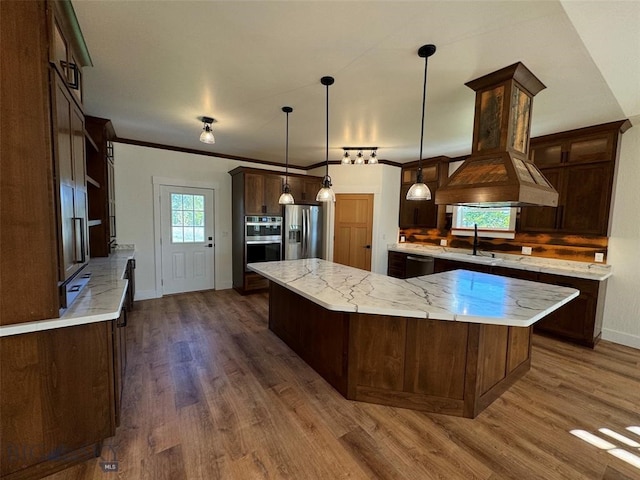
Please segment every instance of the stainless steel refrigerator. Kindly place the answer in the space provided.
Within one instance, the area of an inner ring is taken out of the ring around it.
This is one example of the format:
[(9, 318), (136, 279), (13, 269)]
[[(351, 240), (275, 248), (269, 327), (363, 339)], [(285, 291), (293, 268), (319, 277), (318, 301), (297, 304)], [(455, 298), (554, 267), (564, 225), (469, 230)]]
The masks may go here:
[(285, 208), (283, 232), (284, 248), (284, 259), (287, 260), (307, 258), (322, 258), (323, 227), (321, 207), (308, 205), (286, 205)]

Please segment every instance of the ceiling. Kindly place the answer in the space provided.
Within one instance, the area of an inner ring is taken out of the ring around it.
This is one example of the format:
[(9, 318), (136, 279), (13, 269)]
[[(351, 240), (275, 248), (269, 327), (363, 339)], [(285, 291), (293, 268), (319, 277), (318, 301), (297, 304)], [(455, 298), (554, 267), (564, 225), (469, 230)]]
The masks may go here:
[[(287, 105), (295, 109), (290, 115), (290, 163), (303, 167), (325, 161), (325, 89), (319, 79), (327, 74), (336, 78), (330, 89), (330, 160), (340, 160), (342, 146), (378, 146), (380, 159), (403, 163), (418, 159), (424, 60), (416, 55), (420, 45), (433, 42), (438, 50), (429, 60), (424, 157), (440, 155), (456, 156), (470, 153), (473, 122), (474, 94), (464, 83), (521, 60), (547, 87), (534, 98), (532, 136), (623, 119), (640, 115), (640, 1), (632, 1), (360, 1), (76, 1), (72, 1), (94, 65), (84, 70), (86, 114), (112, 119), (118, 138), (274, 162), (284, 162), (285, 116), (280, 107)], [(198, 141), (202, 116), (214, 116), (216, 143), (208, 146)]]

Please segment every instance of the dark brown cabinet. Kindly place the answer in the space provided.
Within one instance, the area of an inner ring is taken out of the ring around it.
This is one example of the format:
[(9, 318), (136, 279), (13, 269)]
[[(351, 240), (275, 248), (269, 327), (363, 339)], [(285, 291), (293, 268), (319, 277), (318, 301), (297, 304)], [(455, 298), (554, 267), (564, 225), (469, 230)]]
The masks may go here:
[(134, 307), (135, 289), (135, 277), (136, 259), (128, 259), (127, 265), (124, 278), (128, 280), (128, 287), (126, 293), (125, 303), (125, 307), (128, 311), (132, 311)]
[[(264, 290), (268, 285), (268, 281), (263, 277), (255, 273), (246, 271), (245, 250), (245, 216), (283, 216), (283, 206), (278, 203), (285, 179), (284, 175), (276, 172), (245, 167), (239, 167), (228, 172), (232, 177), (232, 259), (233, 287), (243, 293), (259, 290)], [(321, 183), (322, 178), (295, 174), (289, 176), (289, 184), (296, 204), (310, 204), (315, 203), (315, 197)], [(306, 198), (313, 198), (313, 201), (307, 201)]]
[(116, 240), (115, 221), (115, 202), (113, 140), (115, 133), (110, 120), (94, 117), (85, 117), (87, 135), (86, 140), (87, 159), (87, 180), (89, 219), (89, 240), (91, 257), (107, 257), (113, 249)]
[(403, 279), (407, 278), (406, 275), (406, 262), (407, 254), (402, 252), (388, 251), (388, 264), (387, 275), (393, 277)]
[(552, 335), (556, 337), (593, 348), (600, 339), (602, 328), (604, 305), (607, 281), (599, 281), (546, 273), (542, 273), (510, 268), (502, 266), (489, 266), (451, 260), (436, 258), (435, 267), (435, 273), (458, 269), (477, 271), (537, 282), (574, 288), (580, 291), (579, 296), (545, 317), (534, 325), (534, 331)]
[(123, 307), (120, 317), (116, 320), (109, 322), (112, 336), (113, 378), (113, 401), (112, 405), (113, 415), (113, 430), (120, 425), (122, 401), (122, 397), (126, 367), (127, 354), (126, 345), (126, 332), (128, 311)]
[(283, 179), (280, 175), (264, 173), (244, 173), (244, 180), (245, 187), (244, 189), (245, 215), (281, 215), (282, 211), (282, 207), (278, 202), (280, 196), (282, 192)]
[(551, 334), (593, 348), (600, 338), (602, 327), (605, 295), (607, 282), (583, 279), (550, 274), (539, 273), (538, 282), (570, 287), (580, 290), (580, 295), (576, 298), (545, 317), (534, 325), (534, 331)]
[(84, 116), (71, 97), (64, 82), (56, 73), (52, 72), (52, 107), (55, 114), (54, 132), (55, 158), (57, 173), (59, 194), (58, 199), (58, 214), (60, 233), (60, 266), (60, 282), (67, 281), (86, 265), (88, 258), (87, 190), (86, 186), (85, 165)]
[(556, 233), (607, 236), (609, 227), (609, 216), (612, 196), (614, 173), (620, 134), (627, 130), (630, 125), (627, 120), (535, 138), (531, 140), (531, 153), (533, 162), (537, 165), (559, 193), (558, 207), (522, 207), (520, 219), (520, 230), (524, 232)]
[(425, 201), (414, 201), (406, 199), (406, 195), (412, 184), (416, 182), (417, 176), (417, 162), (407, 164), (402, 168), (401, 177), (400, 200), (399, 223), (399, 228), (439, 228), (439, 218), (444, 219), (445, 206), (438, 207), (435, 203), (435, 192), (439, 186), (447, 178), (449, 157), (437, 157), (422, 162), (423, 182), (428, 186), (431, 191), (432, 196), (431, 200)]
[(487, 265), (473, 263), (446, 259), (436, 258), (434, 268), (434, 273), (446, 272), (452, 270), (461, 269), (480, 272), (485, 273), (491, 273), (491, 266)]
[[(0, 33), (2, 48), (2, 87), (0, 94), (0, 205), (2, 219), (0, 273), (3, 297), (12, 300), (0, 303), (0, 324), (7, 325), (59, 317), (60, 300), (58, 284), (76, 274), (87, 256), (87, 192), (85, 162), (85, 144), (81, 67), (90, 63), (78, 24), (70, 2), (20, 1), (3, 0), (0, 4)], [(0, 337), (0, 435), (2, 446), (0, 457), (0, 477), (9, 479), (42, 477), (96, 456), (103, 440), (114, 435), (113, 338), (110, 321)]]
[[(3, 251), (2, 270), (13, 277), (2, 285), (13, 285), (2, 293), (16, 305), (3, 312), (2, 324), (56, 317), (66, 301), (64, 287), (85, 265), (88, 258), (87, 194), (85, 172), (84, 117), (79, 96), (73, 93), (69, 80), (69, 63), (74, 62), (74, 78), (78, 78), (85, 63), (78, 61), (77, 47), (82, 41), (73, 41), (75, 16), (68, 18), (72, 10), (69, 2), (7, 2), (2, 3), (2, 37), (3, 53), (2, 71), (12, 73), (3, 77), (2, 98), (2, 175)], [(21, 272), (27, 281), (16, 280), (15, 272)], [(12, 289), (22, 292), (14, 297)], [(51, 303), (52, 291), (57, 301)]]
[[(321, 187), (321, 179), (317, 177), (295, 176), (289, 175), (288, 181), (292, 195), (296, 204), (310, 204), (317, 205), (318, 203), (315, 199), (318, 191)], [(284, 175), (281, 179), (284, 185)]]
[(3, 445), (16, 447), (12, 454), (0, 454), (0, 476), (10, 478), (41, 478), (76, 463), (93, 458), (99, 453), (102, 440), (115, 434), (113, 402), (113, 342), (110, 321), (82, 325), (0, 338), (0, 384), (2, 388), (0, 402)]

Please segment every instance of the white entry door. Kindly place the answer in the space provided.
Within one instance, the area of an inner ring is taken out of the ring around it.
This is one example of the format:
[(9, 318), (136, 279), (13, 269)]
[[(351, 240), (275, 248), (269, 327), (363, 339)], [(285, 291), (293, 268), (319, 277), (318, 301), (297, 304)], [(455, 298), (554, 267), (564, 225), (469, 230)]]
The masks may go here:
[(214, 289), (214, 190), (206, 189), (165, 185), (161, 185), (160, 205), (161, 209), (162, 288), (162, 294), (169, 294), (210, 289)]

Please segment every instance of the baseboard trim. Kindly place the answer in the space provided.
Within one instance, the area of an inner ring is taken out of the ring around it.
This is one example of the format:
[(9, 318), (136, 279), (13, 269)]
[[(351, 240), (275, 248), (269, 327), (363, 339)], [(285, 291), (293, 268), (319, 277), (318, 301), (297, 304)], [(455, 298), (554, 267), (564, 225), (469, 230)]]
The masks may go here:
[(159, 298), (161, 297), (156, 290), (148, 290), (140, 291), (142, 290), (137, 290), (136, 289), (134, 301), (142, 300), (146, 300)]
[[(141, 300), (145, 300), (161, 298), (162, 294), (155, 290), (136, 290), (135, 295), (135, 301)], [(231, 289), (233, 285), (231, 280), (227, 282), (221, 282), (215, 286), (215, 290), (222, 290)]]
[(610, 329), (603, 328), (602, 333), (602, 339), (630, 347), (640, 349), (640, 336), (614, 330)]

